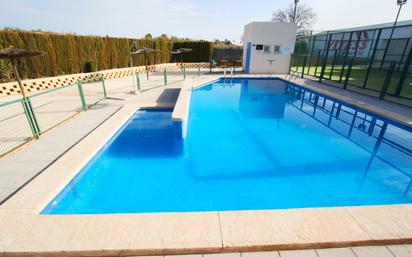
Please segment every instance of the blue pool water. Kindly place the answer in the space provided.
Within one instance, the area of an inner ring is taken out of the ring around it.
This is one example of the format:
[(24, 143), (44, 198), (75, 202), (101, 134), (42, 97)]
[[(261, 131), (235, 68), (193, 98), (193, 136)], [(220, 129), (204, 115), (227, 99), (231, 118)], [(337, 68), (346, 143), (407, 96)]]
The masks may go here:
[(412, 198), (411, 180), (412, 176), (412, 132), (391, 122), (277, 79), (236, 79), (227, 81), (221, 80), (194, 90), (192, 96), (187, 139), (181, 139), (175, 125), (171, 120), (171, 110), (144, 110), (137, 112), (125, 126), (44, 210), (42, 214), (88, 214), (248, 210), (389, 204), (410, 203)]

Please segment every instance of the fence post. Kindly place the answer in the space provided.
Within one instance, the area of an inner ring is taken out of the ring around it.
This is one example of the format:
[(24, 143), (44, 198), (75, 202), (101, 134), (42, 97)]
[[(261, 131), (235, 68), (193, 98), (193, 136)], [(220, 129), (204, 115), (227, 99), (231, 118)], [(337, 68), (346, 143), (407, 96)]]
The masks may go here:
[(198, 67), (198, 77), (200, 77), (201, 71), (200, 73), (201, 69), (201, 65), (199, 62)]
[(318, 50), (318, 53), (316, 61), (316, 65), (314, 75), (316, 77), (318, 67), (319, 63), (319, 61), (321, 50)]
[(139, 74), (140, 73), (136, 72), (136, 85), (137, 89), (136, 87), (136, 92), (140, 92), (141, 88), (141, 84)]
[(402, 90), (403, 85), (406, 79), (406, 77), (408, 74), (409, 68), (412, 61), (412, 47), (410, 50), (401, 74), (401, 76), (398, 83), (395, 93), (395, 96), (400, 96), (400, 94)]
[[(314, 50), (314, 48), (316, 40), (316, 36), (313, 36), (312, 44), (312, 48), (311, 48), (309, 56), (308, 69), (307, 74), (310, 75), (310, 73), (312, 62), (312, 58)], [(310, 42), (311, 38), (309, 41), (309, 45), (310, 47)], [(311, 35), (312, 37), (312, 32), (314, 31), (311, 31)]]
[(103, 74), (101, 77), (102, 87), (103, 87), (104, 99), (107, 99), (107, 94), (105, 82)]
[(381, 62), (380, 67), (380, 68), (384, 68), (383, 67), (385, 60), (386, 57), (391, 43), (393, 38), (394, 31), (396, 27), (394, 27), (397, 25), (392, 26), (392, 29), (390, 35), (388, 39), (387, 44), (384, 51)]
[(82, 106), (82, 110), (86, 112), (87, 106), (85, 98), (83, 89), (82, 82), (78, 82), (77, 85), (81, 101)]
[(40, 130), (38, 123), (36, 118), (30, 101), (29, 98), (23, 98), (21, 101), (23, 108), (31, 130), (34, 137), (35, 138), (37, 139), (41, 133)]
[(325, 56), (323, 57), (325, 58), (323, 63), (320, 75), (319, 81), (321, 84), (325, 71), (328, 60), (330, 44), (331, 38), (332, 38), (332, 34), (329, 34), (329, 38), (327, 37), (325, 42), (326, 54), (324, 49)]
[(307, 56), (305, 55), (303, 59), (303, 64), (302, 69), (301, 78), (304, 78), (304, 72), (307, 60)]
[(350, 48), (350, 46), (352, 42), (353, 34), (353, 30), (351, 33), (350, 31), (350, 35), (346, 50), (345, 56), (343, 62), (342, 68), (339, 80), (340, 84), (342, 81), (343, 75), (347, 61)]
[(329, 80), (332, 80), (333, 73), (335, 66), (337, 57), (339, 52), (337, 51), (339, 50), (335, 50), (334, 58), (333, 58), (331, 70), (329, 76)]
[(380, 38), (382, 30), (383, 29), (379, 29), (379, 30), (374, 47), (369, 65), (368, 66), (367, 72), (365, 76), (364, 85), (363, 83), (363, 88), (366, 88), (367, 82), (369, 78), (371, 68), (372, 68), (376, 53)]
[(348, 83), (351, 72), (352, 67), (354, 59), (351, 59), (351, 60), (348, 67), (346, 74), (345, 80), (344, 82), (343, 89), (346, 90), (347, 88)]
[(185, 64), (183, 64), (182, 69), (183, 74), (183, 78), (186, 79), (186, 68)]
[(351, 59), (348, 71), (347, 72), (343, 88), (346, 90), (350, 75), (351, 75), (351, 72), (354, 60), (355, 60), (358, 50), (359, 44), (361, 37), (360, 31), (358, 34), (358, 38), (356, 42), (356, 46), (353, 57)]
[(166, 86), (168, 84), (167, 79), (167, 70), (168, 69), (164, 68), (164, 85)]
[(386, 75), (384, 83), (380, 94), (379, 99), (382, 100), (384, 99), (392, 77), (394, 70), (395, 70), (396, 62), (391, 62), (390, 67)]

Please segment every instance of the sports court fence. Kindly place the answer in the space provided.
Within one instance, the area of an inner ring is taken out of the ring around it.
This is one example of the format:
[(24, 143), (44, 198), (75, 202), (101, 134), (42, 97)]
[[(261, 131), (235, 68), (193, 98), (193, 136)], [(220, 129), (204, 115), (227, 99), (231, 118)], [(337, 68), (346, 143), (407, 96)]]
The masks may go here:
[(412, 25), (403, 25), (394, 27), (374, 28), (352, 31), (334, 31), (299, 37), (297, 41), (291, 63), (291, 72), (303, 77), (307, 75), (314, 77), (324, 83), (364, 92), (368, 92), (382, 99), (401, 102), (412, 100), (412, 69), (411, 65), (412, 57), (412, 37)]

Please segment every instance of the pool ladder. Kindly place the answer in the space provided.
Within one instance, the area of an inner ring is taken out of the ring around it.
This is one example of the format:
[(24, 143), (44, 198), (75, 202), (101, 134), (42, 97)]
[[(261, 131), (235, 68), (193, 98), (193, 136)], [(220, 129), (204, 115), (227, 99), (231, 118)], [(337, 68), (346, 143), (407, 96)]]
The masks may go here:
[[(235, 68), (233, 65), (230, 70), (230, 78), (233, 78), (235, 74)], [(227, 67), (224, 67), (223, 76), (225, 79), (227, 75)]]

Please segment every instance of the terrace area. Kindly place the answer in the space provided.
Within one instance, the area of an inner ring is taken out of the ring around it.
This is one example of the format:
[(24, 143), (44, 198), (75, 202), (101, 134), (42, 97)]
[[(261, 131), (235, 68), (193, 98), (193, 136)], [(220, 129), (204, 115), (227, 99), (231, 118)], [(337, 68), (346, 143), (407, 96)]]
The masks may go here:
[[(230, 60), (212, 60), (213, 44), (207, 41), (176, 40), (165, 35), (154, 39), (150, 34), (141, 40), (9, 31), (2, 37), (20, 44), (36, 45), (49, 51), (48, 55), (23, 60), (10, 57), (11, 81), (0, 84), (0, 256), (99, 256), (212, 257), (412, 257), (412, 21), (396, 26), (379, 25), (295, 36), (297, 25), (293, 22), (253, 22), (245, 26), (243, 62), (240, 47), (219, 52), (216, 56), (235, 56)], [(30, 76), (39, 78), (19, 80), (19, 69)], [(52, 51), (64, 53), (66, 60), (61, 63)], [(71, 43), (63, 46), (64, 39)]]
[[(323, 210), (289, 211), (229, 213), (221, 212), (216, 216), (219, 221), (217, 239), (215, 244), (213, 213), (201, 216), (188, 214), (166, 215), (164, 222), (155, 225), (149, 221), (157, 215), (138, 215), (138, 219), (147, 220), (137, 226), (153, 231), (138, 235), (134, 244), (129, 240), (121, 239), (106, 247), (95, 242), (108, 242), (103, 238), (93, 240), (86, 246), (80, 248), (76, 245), (79, 239), (69, 240), (65, 237), (76, 231), (61, 234), (61, 242), (66, 242), (67, 246), (58, 249), (70, 254), (86, 251), (95, 254), (93, 249), (101, 249), (104, 256), (119, 255), (118, 249), (126, 249), (125, 243), (130, 246), (130, 250), (122, 250), (124, 256), (129, 255), (162, 254), (227, 251), (233, 252), (242, 251), (241, 256), (372, 256), (408, 256), (411, 250), (409, 245), (380, 247), (360, 247), (316, 250), (284, 251), (291, 249), (311, 249), (357, 245), (366, 245), (406, 243), (410, 242), (412, 227), (408, 206), (362, 207), (358, 210), (350, 208), (342, 212), (339, 208), (335, 210)], [(1, 198), (0, 215), (5, 215), (1, 220), (9, 222), (12, 216), (19, 217), (15, 222), (27, 221), (26, 226), (21, 227), (14, 235), (10, 234), (9, 228), (15, 230), (15, 225), (3, 223), (2, 238), (9, 238), (1, 243), (1, 247), (10, 254), (33, 254), (37, 252), (55, 252), (47, 233), (40, 235), (38, 229), (43, 229), (45, 224), (35, 229), (38, 213), (51, 196), (50, 192), (62, 186), (73, 176), (80, 166), (102, 146), (136, 108), (174, 108), (183, 87), (195, 87), (215, 80), (223, 76), (222, 72), (209, 73), (209, 69), (203, 68), (199, 74), (198, 69), (189, 70), (185, 80), (181, 73), (168, 75), (168, 85), (164, 84), (164, 74), (151, 74), (152, 82), (141, 80), (141, 92), (134, 94), (129, 93), (134, 89), (132, 76), (108, 80), (104, 81), (107, 95), (98, 97), (82, 112), (80, 101), (75, 104), (77, 112), (58, 104), (53, 107), (62, 106), (57, 115), (41, 105), (34, 108), (39, 124), (53, 124), (50, 128), (36, 140), (18, 142), (26, 143), (0, 159), (1, 175)], [(353, 92), (334, 88), (311, 80), (283, 74), (282, 77), (316, 92), (336, 98), (369, 111), (392, 119), (410, 127), (412, 123), (412, 116), (409, 108)], [(204, 229), (206, 234), (197, 235), (192, 241), (187, 238), (197, 234), (190, 228), (172, 229), (186, 219), (191, 219), (199, 224), (194, 227)], [(66, 95), (51, 91), (48, 104), (59, 102), (68, 103), (78, 97), (75, 91)], [(88, 94), (96, 96), (102, 88), (102, 81), (83, 84), (86, 100)], [(83, 218), (79, 216), (76, 221), (62, 217), (53, 220), (52, 230), (62, 228), (66, 222), (76, 222), (70, 226), (80, 228), (79, 223)], [(96, 226), (103, 226), (104, 220), (96, 221), (88, 218), (82, 222), (91, 223), (81, 230), (89, 230), (90, 236), (100, 238), (95, 232)], [(115, 226), (121, 226), (120, 221), (131, 222), (127, 214), (119, 220), (114, 216), (108, 215)], [(306, 216), (308, 220), (301, 226), (289, 219), (294, 216), (301, 217)], [(283, 250), (279, 252), (243, 253), (252, 250), (274, 250)], [(151, 247), (140, 240), (143, 235), (150, 236)], [(327, 219), (326, 227), (319, 226), (318, 219)], [(40, 244), (36, 241), (31, 241), (34, 235), (45, 242)], [(179, 241), (171, 240), (178, 233), (183, 236)], [(275, 77), (271, 74), (254, 75), (254, 77)], [(334, 229), (319, 232), (329, 227), (340, 227), (339, 232)], [(19, 138), (18, 134), (10, 134), (8, 140)], [(237, 73), (234, 77), (250, 77), (250, 75)], [(20, 113), (20, 124), (26, 121), (24, 115)], [(222, 256), (239, 256), (239, 254), (222, 254)], [(347, 220), (343, 221), (346, 212), (350, 213)], [(276, 232), (286, 230), (291, 231), (287, 234)], [(341, 217), (338, 222), (333, 221), (335, 216)], [(165, 233), (164, 229), (170, 226), (171, 231)], [(234, 78), (226, 74), (228, 82)], [(371, 217), (371, 213), (380, 213), (380, 215)], [(244, 231), (236, 237), (237, 231)], [(33, 229), (28, 234), (26, 228)], [(283, 223), (288, 219), (292, 223)], [(163, 229), (161, 233), (155, 229)], [(359, 234), (353, 235), (354, 230)]]

